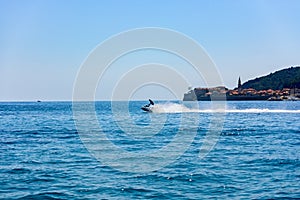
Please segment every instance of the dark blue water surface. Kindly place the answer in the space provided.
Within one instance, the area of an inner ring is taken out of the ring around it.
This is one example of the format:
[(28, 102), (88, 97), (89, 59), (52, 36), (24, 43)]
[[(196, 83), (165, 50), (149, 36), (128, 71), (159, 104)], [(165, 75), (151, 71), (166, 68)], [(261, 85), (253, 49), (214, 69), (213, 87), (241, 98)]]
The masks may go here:
[[(111, 102), (96, 102), (96, 109), (99, 125), (110, 140), (117, 146), (129, 152), (147, 152), (164, 147), (177, 135), (180, 123), (182, 128), (188, 135), (194, 125), (197, 131), (194, 140), (185, 153), (172, 163), (158, 170), (146, 173), (140, 173), (120, 171), (99, 161), (88, 152), (80, 138), (73, 119), (72, 102), (0, 102), (0, 197), (6, 199), (141, 199), (153, 198), (162, 199), (198, 199), (215, 198), (238, 199), (242, 198), (253, 199), (300, 198), (300, 102), (226, 102), (227, 111), (224, 124), (217, 143), (212, 151), (203, 159), (199, 159), (199, 150), (209, 127), (209, 120), (212, 114), (209, 102), (200, 102), (200, 111), (186, 109), (182, 111), (191, 118), (190, 122), (196, 115), (201, 120), (190, 123), (182, 124), (180, 105), (169, 102), (159, 102), (159, 106), (168, 108), (166, 112), (154, 113), (144, 113), (139, 107), (147, 102), (134, 101), (129, 103), (129, 115), (135, 125), (149, 129), (162, 126), (158, 133), (150, 137), (132, 139), (119, 123), (126, 124), (131, 128), (130, 122), (125, 116), (126, 112), (111, 113)], [(142, 137), (143, 131), (133, 128), (128, 129), (132, 135), (138, 130)], [(161, 117), (165, 117), (165, 121), (155, 120)], [(116, 102), (121, 105), (125, 102)], [(84, 114), (84, 102), (82, 108)]]

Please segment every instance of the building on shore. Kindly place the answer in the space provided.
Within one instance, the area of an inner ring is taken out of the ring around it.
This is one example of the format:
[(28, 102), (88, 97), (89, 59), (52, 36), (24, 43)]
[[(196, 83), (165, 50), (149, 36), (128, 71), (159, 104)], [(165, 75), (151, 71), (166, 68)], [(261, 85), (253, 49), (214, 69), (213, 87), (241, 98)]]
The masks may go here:
[(292, 87), (294, 88), (290, 89), (290, 95), (296, 97), (300, 98), (300, 88)]
[(239, 76), (238, 83), (238, 94), (240, 94), (242, 89), (241, 80)]

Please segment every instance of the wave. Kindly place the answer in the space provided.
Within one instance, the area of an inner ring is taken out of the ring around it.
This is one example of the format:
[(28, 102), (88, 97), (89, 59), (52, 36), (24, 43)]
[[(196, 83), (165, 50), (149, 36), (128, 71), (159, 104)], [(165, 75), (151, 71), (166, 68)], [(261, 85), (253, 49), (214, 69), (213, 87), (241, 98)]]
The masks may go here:
[(300, 113), (300, 110), (291, 110), (275, 109), (269, 109), (267, 108), (263, 109), (251, 108), (249, 109), (245, 109), (241, 110), (237, 109), (230, 110), (226, 110), (226, 112), (231, 113)]
[(219, 112), (224, 113), (222, 112), (229, 113), (300, 113), (300, 110), (291, 110), (279, 109), (259, 108), (238, 109), (229, 109), (225, 108), (215, 109), (201, 109), (189, 108), (181, 104), (173, 103), (168, 103), (166, 104), (155, 104), (152, 109), (153, 114), (154, 113), (221, 113)]

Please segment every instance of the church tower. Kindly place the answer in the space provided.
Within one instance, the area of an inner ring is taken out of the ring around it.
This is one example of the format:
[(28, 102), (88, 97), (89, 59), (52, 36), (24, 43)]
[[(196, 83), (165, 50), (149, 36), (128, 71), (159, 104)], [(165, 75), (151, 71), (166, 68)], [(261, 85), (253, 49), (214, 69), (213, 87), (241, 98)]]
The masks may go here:
[(238, 93), (241, 93), (242, 88), (241, 87), (241, 80), (239, 76), (238, 83)]

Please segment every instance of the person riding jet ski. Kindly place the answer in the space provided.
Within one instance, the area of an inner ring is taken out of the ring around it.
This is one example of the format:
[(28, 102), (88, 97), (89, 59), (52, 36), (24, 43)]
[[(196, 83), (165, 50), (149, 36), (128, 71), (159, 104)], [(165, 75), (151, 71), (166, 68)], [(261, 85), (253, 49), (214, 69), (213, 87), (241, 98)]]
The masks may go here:
[(146, 106), (141, 107), (141, 109), (148, 112), (152, 112), (151, 107), (150, 108), (151, 104), (153, 107), (154, 103), (150, 98), (149, 100), (149, 104), (145, 105)]

